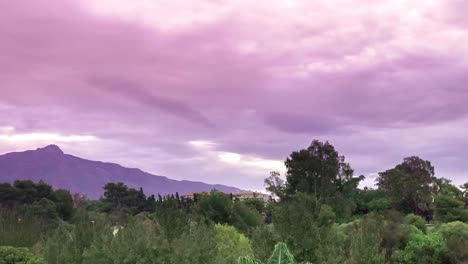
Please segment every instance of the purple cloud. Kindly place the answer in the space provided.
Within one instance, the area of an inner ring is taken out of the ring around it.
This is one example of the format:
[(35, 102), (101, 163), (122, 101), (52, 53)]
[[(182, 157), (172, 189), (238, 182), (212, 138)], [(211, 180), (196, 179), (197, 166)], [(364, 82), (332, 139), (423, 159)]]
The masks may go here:
[[(276, 169), (291, 151), (307, 146), (314, 139), (330, 140), (340, 152), (348, 157), (357, 173), (372, 174), (386, 169), (401, 161), (404, 156), (419, 155), (434, 162), (438, 175), (462, 183), (468, 168), (461, 160), (468, 152), (463, 146), (463, 133), (468, 127), (468, 74), (468, 49), (462, 44), (468, 41), (467, 25), (463, 13), (464, 1), (432, 1), (425, 3), (402, 1), (354, 1), (332, 4), (328, 1), (206, 1), (202, 3), (143, 1), (38, 0), (33, 2), (0, 0), (0, 129), (0, 133), (15, 135), (24, 141), (0, 141), (0, 152), (36, 147), (48, 143), (58, 143), (67, 152), (95, 159), (118, 162), (175, 178), (199, 180), (259, 189), (270, 169)], [(68, 139), (81, 135), (94, 137), (93, 142), (74, 142)], [(47, 135), (55, 142), (44, 142)]]

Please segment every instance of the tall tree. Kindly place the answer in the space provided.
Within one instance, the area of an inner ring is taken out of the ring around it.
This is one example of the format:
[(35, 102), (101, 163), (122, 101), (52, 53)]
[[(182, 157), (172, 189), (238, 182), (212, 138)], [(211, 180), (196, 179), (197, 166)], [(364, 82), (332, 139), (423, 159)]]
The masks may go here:
[(462, 200), (463, 200), (465, 204), (465, 208), (468, 209), (468, 182), (460, 186), (460, 187), (463, 191), (462, 192)]
[(308, 148), (292, 152), (285, 162), (287, 170), (286, 177), (287, 181), (286, 186), (286, 194), (293, 194), (297, 192), (312, 193), (318, 198), (332, 196), (338, 191), (342, 191), (348, 183), (353, 180), (353, 171), (349, 164), (345, 162), (345, 157), (340, 155), (330, 143), (314, 140)]
[(414, 213), (423, 216), (427, 218), (431, 218), (433, 196), (436, 183), (436, 178), (434, 175), (434, 167), (432, 166), (430, 161), (424, 160), (415, 156), (404, 158), (402, 163), (391, 169), (379, 173), (379, 177), (377, 179), (377, 186), (388, 194), (394, 208), (406, 213)]
[(65, 220), (69, 220), (73, 214), (73, 210), (74, 206), (73, 199), (69, 191), (63, 189), (59, 189), (52, 192), (51, 196), (51, 200), (55, 203), (58, 215)]
[(125, 199), (128, 195), (128, 187), (124, 184), (121, 182), (117, 182), (119, 183), (109, 183), (104, 186), (104, 200), (112, 205), (112, 209), (115, 210), (121, 209), (125, 204)]

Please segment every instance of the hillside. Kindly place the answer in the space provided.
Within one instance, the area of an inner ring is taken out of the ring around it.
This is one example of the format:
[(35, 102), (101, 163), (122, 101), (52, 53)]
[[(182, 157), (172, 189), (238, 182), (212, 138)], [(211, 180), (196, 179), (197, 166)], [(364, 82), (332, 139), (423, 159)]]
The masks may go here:
[(36, 181), (43, 180), (55, 188), (62, 188), (70, 190), (72, 192), (78, 192), (86, 195), (90, 198), (99, 198), (102, 194), (102, 187), (109, 182), (123, 182), (130, 187), (137, 188), (143, 187), (144, 191), (147, 195), (154, 194), (168, 194), (178, 192), (182, 194), (190, 192), (195, 192), (208, 191), (212, 189), (216, 189), (227, 193), (241, 191), (238, 188), (215, 184), (213, 185), (200, 182), (182, 180), (184, 181), (173, 180), (163, 176), (154, 175), (135, 168), (127, 168), (117, 164), (83, 159), (72, 155), (66, 154), (56, 145), (50, 145), (43, 148), (21, 152), (16, 152), (5, 154), (0, 156), (0, 182), (6, 181), (11, 182), (18, 180), (24, 180), (26, 179)]

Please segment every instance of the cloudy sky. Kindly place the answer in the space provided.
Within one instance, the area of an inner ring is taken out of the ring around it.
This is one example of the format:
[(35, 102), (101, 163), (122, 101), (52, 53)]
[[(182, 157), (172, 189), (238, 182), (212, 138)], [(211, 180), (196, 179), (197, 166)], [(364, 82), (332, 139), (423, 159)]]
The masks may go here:
[(376, 173), (392, 167), (406, 156), (417, 155), (434, 163), (437, 176), (450, 178), (457, 184), (468, 181), (468, 18), (468, 3), (463, 0), (430, 0), (422, 1), (388, 0), (206, 0), (202, 1), (160, 0), (0, 0), (0, 153), (36, 148), (52, 143), (58, 144), (65, 152), (90, 159), (114, 162), (177, 179), (189, 179), (259, 190), (270, 170), (284, 171), (283, 162), (290, 152), (309, 145), (313, 139), (328, 140), (344, 155), (358, 174), (369, 175), (367, 182), (373, 182)]

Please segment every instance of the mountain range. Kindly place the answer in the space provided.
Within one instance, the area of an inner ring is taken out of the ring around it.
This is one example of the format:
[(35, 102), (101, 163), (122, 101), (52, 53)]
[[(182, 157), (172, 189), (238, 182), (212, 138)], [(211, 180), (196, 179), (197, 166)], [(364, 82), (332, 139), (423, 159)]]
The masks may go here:
[(170, 179), (166, 177), (151, 174), (136, 168), (127, 168), (117, 164), (83, 159), (72, 155), (66, 154), (56, 145), (50, 145), (43, 148), (21, 152), (8, 153), (0, 156), (0, 182), (13, 182), (16, 180), (31, 180), (36, 182), (42, 180), (56, 188), (66, 189), (74, 193), (81, 193), (92, 199), (99, 198), (103, 193), (103, 187), (106, 183), (113, 182), (122, 182), (130, 187), (139, 189), (141, 186), (147, 195), (155, 194), (173, 194), (177, 192), (180, 194), (185, 194), (191, 192), (196, 192), (209, 191), (213, 189), (228, 193), (235, 193), (241, 191), (239, 188), (216, 184), (208, 184), (201, 182), (182, 180), (182, 181)]

